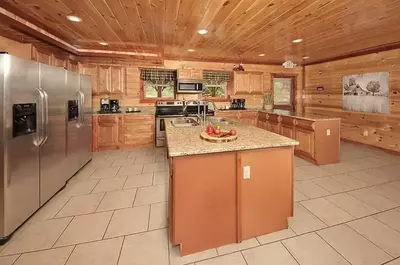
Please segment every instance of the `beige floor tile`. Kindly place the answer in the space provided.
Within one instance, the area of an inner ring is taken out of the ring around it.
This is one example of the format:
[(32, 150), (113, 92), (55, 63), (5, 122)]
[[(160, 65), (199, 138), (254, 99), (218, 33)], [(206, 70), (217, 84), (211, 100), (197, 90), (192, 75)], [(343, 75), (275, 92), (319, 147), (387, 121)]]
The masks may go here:
[(128, 156), (130, 153), (130, 151), (124, 150), (115, 150), (115, 151), (110, 153), (107, 157), (106, 160), (110, 160), (121, 159), (128, 158)]
[(372, 191), (368, 188), (364, 188), (359, 190), (348, 192), (348, 194), (366, 203), (372, 207), (378, 210), (382, 211), (391, 209), (396, 207), (400, 205), (399, 204), (380, 195)]
[(122, 158), (120, 159), (115, 159), (111, 165), (111, 167), (117, 167), (126, 166), (130, 166), (134, 164), (135, 160), (136, 159), (128, 158)]
[(385, 264), (386, 265), (400, 265), (400, 258), (399, 258), (397, 259), (396, 259), (390, 262)]
[(302, 202), (300, 203), (321, 220), (329, 226), (330, 226), (342, 223), (347, 222), (355, 218), (340, 208), (335, 205), (324, 198), (315, 199)]
[(151, 230), (163, 228), (167, 227), (167, 206), (168, 206), (166, 202), (160, 202), (162, 203), (152, 204), (151, 206), (150, 213), (149, 226), (149, 230)]
[(400, 181), (397, 181), (393, 182), (387, 184), (394, 188), (398, 190), (399, 192), (400, 190)]
[(252, 249), (246, 250), (242, 252), (247, 264), (248, 265), (262, 265), (266, 264), (271, 265), (296, 265), (298, 264), (295, 260), (282, 244), (282, 243), (279, 242), (267, 245), (258, 247)]
[(331, 195), (331, 193), (313, 182), (310, 180), (306, 180), (304, 181), (296, 181), (294, 184), (295, 189), (296, 189), (305, 195), (310, 198), (315, 198), (324, 196)]
[(154, 175), (153, 185), (157, 185), (164, 184), (168, 183), (168, 171), (162, 171), (158, 172), (155, 172)]
[(157, 265), (169, 265), (168, 250), (168, 244), (167, 229), (161, 229), (139, 234), (129, 236), (125, 237), (118, 265), (148, 265), (152, 264)]
[(400, 232), (400, 212), (394, 209), (395, 210), (392, 210), (380, 213), (374, 216), (375, 218), (389, 226), (394, 229)]
[(309, 199), (309, 198), (302, 193), (296, 189), (294, 189), (294, 202), (297, 202)]
[(155, 162), (167, 162), (167, 158), (166, 155), (157, 155), (156, 158)]
[(12, 255), (10, 256), (0, 257), (0, 265), (13, 265), (15, 261), (16, 260), (17, 260), (20, 255)]
[(91, 192), (97, 184), (99, 180), (92, 179), (90, 180), (69, 183), (68, 183), (64, 190), (60, 191), (60, 195), (65, 196), (74, 196), (90, 194)]
[(242, 241), (241, 243), (236, 243), (216, 248), (219, 255), (223, 255), (238, 251), (255, 247), (260, 245), (257, 240), (256, 238), (253, 238)]
[(241, 254), (237, 252), (238, 253), (234, 253), (223, 256), (218, 257), (207, 260), (202, 261), (194, 263), (197, 265), (242, 265), (246, 265), (246, 263), (244, 259)]
[(87, 165), (78, 171), (68, 182), (71, 183), (77, 181), (84, 181), (89, 179), (89, 178), (94, 172), (96, 168), (95, 166), (89, 166), (89, 164), (87, 164)]
[(357, 218), (364, 217), (378, 212), (378, 210), (359, 200), (345, 193), (325, 197), (327, 200), (334, 204), (353, 216)]
[(65, 206), (60, 210), (56, 216), (57, 218), (61, 217), (78, 215), (91, 213), (95, 212), (103, 197), (104, 197), (104, 193), (96, 193), (98, 194), (93, 194), (77, 196), (71, 198)]
[(349, 176), (354, 177), (363, 181), (371, 185), (375, 185), (380, 184), (387, 182), (387, 180), (386, 180), (380, 176), (376, 176), (376, 175), (369, 173), (372, 171), (370, 170), (367, 170), (363, 171), (357, 171), (348, 173)]
[(310, 212), (304, 207), (298, 203), (294, 203), (294, 217), (292, 217), (288, 218), (290, 227), (295, 233), (299, 235), (300, 234), (306, 233), (317, 230), (328, 226), (320, 220)]
[(96, 169), (94, 173), (90, 176), (90, 179), (99, 179), (112, 178), (116, 176), (120, 169), (124, 167), (109, 167), (107, 168), (100, 168)]
[(311, 165), (307, 166), (302, 166), (298, 168), (307, 173), (315, 178), (329, 176), (333, 175), (333, 174), (323, 169), (322, 167), (314, 165)]
[(294, 172), (294, 179), (298, 181), (304, 180), (308, 180), (311, 179), (316, 178), (315, 176), (301, 169), (301, 167), (295, 167)]
[(164, 202), (167, 201), (167, 186), (165, 185), (156, 185), (158, 186), (143, 187), (138, 189), (135, 200), (134, 205), (134, 206), (138, 206), (143, 205), (152, 204), (160, 202)]
[(54, 218), (59, 211), (63, 208), (70, 199), (72, 197), (58, 196), (57, 195), (52, 198), (37, 212), (31, 217), (29, 221), (38, 221), (43, 220), (50, 219)]
[(296, 236), (296, 234), (289, 228), (287, 229), (286, 229), (275, 232), (257, 237), (258, 240), (262, 245), (277, 241), (278, 241), (291, 237)]
[(99, 159), (93, 158), (92, 161), (87, 164), (86, 164), (84, 168), (90, 168), (94, 169), (101, 168), (105, 168), (110, 167), (114, 160), (112, 159), (108, 160), (104, 159)]
[(165, 171), (167, 168), (167, 163), (163, 162), (158, 162), (156, 163), (152, 163), (146, 164), (144, 165), (142, 173), (152, 173), (161, 171)]
[(123, 187), (126, 181), (127, 177), (116, 177), (118, 178), (102, 179), (101, 179), (93, 190), (92, 193), (98, 193), (112, 191), (122, 190)]
[(8, 255), (22, 253), (31, 251), (35, 251), (47, 249), (51, 248), (63, 232), (70, 222), (72, 218), (68, 217), (69, 218), (65, 218), (46, 220), (38, 222), (22, 227), (23, 228), (16, 232), (1, 253), (1, 255)]
[(170, 247), (170, 265), (184, 265), (193, 262), (195, 262), (211, 258), (218, 256), (216, 249), (211, 249), (203, 251), (188, 255), (182, 256), (181, 255), (179, 251), (179, 247), (177, 246), (173, 246), (175, 247)]
[(127, 176), (140, 174), (142, 173), (143, 165), (134, 165), (130, 166), (125, 166), (121, 167), (119, 171), (118, 172), (118, 176)]
[(400, 191), (392, 187), (388, 184), (384, 184), (382, 185), (378, 185), (370, 188), (373, 192), (377, 193), (389, 199), (398, 203), (400, 203)]
[(349, 226), (368, 239), (376, 245), (394, 257), (400, 257), (400, 232), (393, 229), (372, 217), (367, 217), (362, 219), (361, 219), (348, 223)]
[(156, 157), (154, 156), (143, 156), (139, 157), (136, 157), (135, 160), (134, 164), (137, 165), (142, 165), (151, 163), (155, 163)]
[(390, 256), (361, 235), (346, 225), (339, 225), (316, 232), (327, 242), (334, 248), (345, 258), (353, 265), (376, 265), (381, 264), (392, 259)]
[(128, 189), (130, 190), (126, 190), (107, 192), (97, 209), (97, 212), (113, 210), (125, 208), (132, 207), (135, 195), (136, 195), (136, 189)]
[(137, 233), (146, 231), (148, 227), (149, 216), (150, 206), (146, 205), (148, 206), (144, 206), (122, 209), (115, 211), (104, 237), (107, 238), (115, 237)]
[(147, 150), (142, 149), (138, 148), (138, 149), (131, 150), (128, 156), (128, 158), (133, 158), (145, 156), (147, 152)]
[(41, 251), (22, 254), (21, 256), (14, 265), (64, 265), (74, 248), (74, 246), (70, 246), (66, 247), (58, 248), (47, 250)]
[(126, 189), (137, 188), (142, 187), (151, 186), (153, 181), (153, 173), (148, 173), (146, 174), (141, 174), (128, 176), (127, 180), (123, 188)]
[(80, 243), (84, 243), (99, 240), (101, 240), (112, 216), (112, 212), (103, 212), (101, 213), (97, 213), (79, 216), (74, 217), (74, 218), (70, 224), (61, 236), (57, 241), (55, 245), (56, 247), (76, 244)]
[(358, 189), (370, 186), (370, 184), (354, 177), (349, 176), (351, 175), (345, 174), (340, 174), (338, 175), (332, 176), (331, 178), (353, 189)]
[(320, 166), (320, 168), (330, 173), (331, 173), (331, 175), (341, 174), (349, 172), (354, 171), (351, 166), (345, 163), (338, 163), (334, 164), (331, 164)]
[(360, 158), (352, 160), (343, 162), (343, 163), (351, 169), (351, 171), (359, 171), (368, 169), (372, 167), (370, 162), (365, 160), (364, 158)]
[(314, 264), (318, 265), (322, 264), (326, 265), (333, 264), (350, 264), (339, 254), (320, 237), (316, 233), (312, 233), (304, 235), (281, 241), (291, 253), (296, 260), (301, 264), (314, 265)]
[(342, 183), (337, 181), (330, 177), (325, 177), (321, 178), (313, 179), (312, 182), (313, 182), (326, 190), (334, 194), (335, 193), (339, 193), (351, 190), (351, 188)]
[(117, 265), (118, 260), (123, 241), (123, 237), (119, 237), (121, 238), (117, 238), (89, 243), (77, 245), (68, 261), (66, 265), (87, 265), (91, 264), (96, 265)]
[(305, 160), (295, 156), (294, 158), (295, 166), (295, 167), (304, 166), (309, 166), (314, 165)]

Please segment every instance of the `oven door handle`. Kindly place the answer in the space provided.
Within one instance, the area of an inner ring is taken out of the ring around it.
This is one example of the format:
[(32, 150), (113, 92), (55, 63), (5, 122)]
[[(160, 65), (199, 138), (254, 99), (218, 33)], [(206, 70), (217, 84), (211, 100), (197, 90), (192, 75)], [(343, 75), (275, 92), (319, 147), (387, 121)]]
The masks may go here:
[(160, 121), (160, 131), (165, 131), (165, 120), (164, 119), (160, 119), (159, 123)]

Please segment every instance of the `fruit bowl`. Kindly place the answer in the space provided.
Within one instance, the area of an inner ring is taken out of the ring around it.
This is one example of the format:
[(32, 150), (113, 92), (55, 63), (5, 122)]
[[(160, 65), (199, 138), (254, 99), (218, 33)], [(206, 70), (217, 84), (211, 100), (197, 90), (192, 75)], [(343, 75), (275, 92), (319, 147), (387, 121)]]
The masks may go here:
[(216, 134), (215, 132), (210, 132), (208, 133), (204, 131), (200, 133), (200, 137), (205, 140), (208, 141), (217, 143), (235, 141), (238, 137), (236, 130), (234, 135), (231, 134), (231, 131), (225, 130), (220, 130), (220, 132)]

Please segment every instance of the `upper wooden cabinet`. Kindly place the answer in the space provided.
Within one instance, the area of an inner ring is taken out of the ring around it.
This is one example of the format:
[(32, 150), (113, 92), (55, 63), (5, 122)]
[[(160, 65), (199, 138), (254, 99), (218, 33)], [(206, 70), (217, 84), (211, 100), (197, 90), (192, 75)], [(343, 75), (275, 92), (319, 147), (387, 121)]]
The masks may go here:
[(79, 71), (79, 65), (77, 61), (73, 60), (68, 60), (67, 69), (67, 70), (78, 73)]
[(178, 69), (178, 79), (203, 79), (203, 72), (202, 70), (194, 69)]
[(80, 68), (81, 73), (91, 75), (92, 83), (92, 94), (126, 94), (126, 68), (122, 66), (99, 65), (93, 64), (82, 64)]
[(262, 94), (263, 92), (263, 73), (261, 72), (249, 72), (243, 71), (245, 72), (234, 72), (234, 94)]

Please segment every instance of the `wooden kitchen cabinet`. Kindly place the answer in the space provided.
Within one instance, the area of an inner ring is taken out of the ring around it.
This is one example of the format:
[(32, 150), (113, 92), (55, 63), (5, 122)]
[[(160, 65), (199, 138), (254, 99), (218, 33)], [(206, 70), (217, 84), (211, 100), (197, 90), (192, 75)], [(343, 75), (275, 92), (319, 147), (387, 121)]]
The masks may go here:
[(97, 125), (96, 123), (97, 129), (97, 135), (95, 136), (97, 139), (97, 146), (99, 150), (119, 149), (117, 147), (117, 146), (119, 142), (119, 123), (117, 115), (103, 115), (97, 117)]
[(239, 117), (240, 111), (218, 111), (217, 113), (216, 111), (216, 116), (232, 119), (237, 120), (239, 120)]
[(243, 122), (250, 125), (257, 126), (257, 120), (258, 112), (254, 111), (241, 111), (239, 115), (239, 121)]
[(74, 72), (79, 73), (79, 63), (77, 61), (73, 60), (68, 60), (67, 66), (67, 70)]
[(300, 128), (296, 128), (295, 139), (300, 142), (299, 143), (294, 149), (306, 153), (303, 155), (308, 155), (312, 158), (314, 158), (314, 131), (306, 129)]
[(145, 146), (153, 146), (155, 139), (155, 121), (153, 115), (132, 114), (132, 115), (117, 114), (115, 115), (95, 115), (93, 119), (93, 151), (111, 150), (116, 149), (127, 149)]
[(281, 135), (293, 139), (295, 139), (295, 125), (297, 124), (297, 120), (295, 118), (288, 116), (281, 116)]
[(178, 74), (178, 79), (203, 79), (203, 74), (202, 70), (196, 69), (179, 69), (177, 70)]
[(243, 71), (245, 72), (234, 72), (234, 94), (262, 94), (263, 92), (263, 73), (261, 72), (249, 72)]
[(121, 66), (114, 66), (112, 67), (111, 68), (111, 82), (110, 93), (113, 94), (126, 94), (126, 82), (125, 78), (126, 74), (126, 68)]
[(98, 78), (99, 72), (98, 74), (98, 69), (97, 65), (93, 64), (86, 64), (84, 65), (80, 65), (80, 72), (83, 74), (92, 76), (91, 77), (92, 93), (93, 95), (97, 95), (100, 94), (98, 83)]
[(111, 92), (111, 66), (106, 66), (102, 65), (98, 67), (98, 86), (99, 94), (110, 94)]
[(58, 67), (63, 67), (61, 68), (67, 69), (67, 65), (68, 61), (67, 58), (60, 57), (53, 54), (51, 58), (51, 65)]

